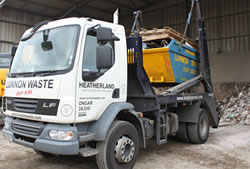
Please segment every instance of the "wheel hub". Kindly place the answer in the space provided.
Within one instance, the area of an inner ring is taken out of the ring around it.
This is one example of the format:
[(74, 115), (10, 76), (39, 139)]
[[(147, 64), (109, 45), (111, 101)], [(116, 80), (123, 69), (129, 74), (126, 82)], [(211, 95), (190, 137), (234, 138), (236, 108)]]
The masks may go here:
[(207, 135), (206, 134), (208, 129), (207, 128), (208, 123), (207, 125), (208, 122), (204, 119), (201, 119), (199, 129), (200, 127), (200, 134), (203, 136)]
[(129, 138), (125, 136), (123, 136), (118, 140), (117, 140), (115, 148), (115, 154), (116, 160), (120, 163), (126, 163), (132, 160), (135, 152), (135, 145), (133, 141)]

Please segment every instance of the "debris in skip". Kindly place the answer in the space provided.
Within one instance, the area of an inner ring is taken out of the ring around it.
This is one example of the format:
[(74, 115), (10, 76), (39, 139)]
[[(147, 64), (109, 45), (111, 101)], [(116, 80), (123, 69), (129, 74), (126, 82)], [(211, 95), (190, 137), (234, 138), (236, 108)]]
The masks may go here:
[(221, 102), (221, 108), (223, 113), (221, 121), (229, 121), (237, 123), (242, 124), (250, 125), (250, 84), (249, 84), (240, 90), (236, 87), (235, 88), (235, 94), (230, 97), (227, 98), (222, 101)]

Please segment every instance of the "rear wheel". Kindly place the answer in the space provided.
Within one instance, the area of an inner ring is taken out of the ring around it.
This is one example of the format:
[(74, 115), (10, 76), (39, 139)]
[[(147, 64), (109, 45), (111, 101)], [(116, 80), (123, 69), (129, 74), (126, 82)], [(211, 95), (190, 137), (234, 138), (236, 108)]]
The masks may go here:
[(179, 125), (179, 129), (176, 135), (179, 140), (184, 142), (189, 143), (190, 141), (188, 137), (188, 133), (187, 129), (188, 123), (184, 122), (180, 122)]
[(188, 126), (188, 136), (191, 143), (196, 144), (200, 144), (205, 143), (208, 137), (209, 133), (209, 120), (207, 111), (205, 109), (201, 109), (200, 113), (199, 111), (199, 115), (198, 122), (196, 123), (189, 123)]
[(132, 169), (135, 164), (139, 151), (139, 139), (136, 128), (130, 123), (123, 121), (115, 121), (112, 125), (110, 129), (107, 137), (105, 141), (97, 143), (97, 148), (99, 152), (96, 157), (97, 164), (99, 168), (100, 169)]

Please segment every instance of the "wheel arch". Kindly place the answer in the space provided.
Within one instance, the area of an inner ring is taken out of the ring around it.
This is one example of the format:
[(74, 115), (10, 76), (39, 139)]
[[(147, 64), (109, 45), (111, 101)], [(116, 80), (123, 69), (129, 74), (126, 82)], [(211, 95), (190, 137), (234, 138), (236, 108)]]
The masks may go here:
[(128, 103), (113, 103), (108, 106), (108, 107), (104, 112), (100, 118), (96, 122), (91, 124), (88, 129), (89, 132), (94, 133), (95, 133), (95, 141), (104, 141), (106, 138), (113, 121), (118, 120), (123, 120), (129, 122), (133, 125), (134, 125), (137, 130), (140, 141), (140, 142), (143, 148), (147, 148), (146, 147), (145, 135), (142, 121), (139, 118), (139, 113), (133, 110), (134, 106), (132, 104)]
[(205, 109), (207, 114), (208, 114), (209, 120), (210, 125), (215, 128), (218, 127), (219, 121), (220, 119), (218, 111), (217, 112), (218, 107), (214, 98), (207, 97), (202, 101), (203, 100), (194, 101), (189, 105), (183, 105), (178, 107), (177, 110), (176, 114), (178, 115), (179, 121), (180, 122), (196, 123), (198, 120), (198, 115), (201, 110), (201, 109)]
[(180, 122), (197, 123), (198, 119), (198, 115), (200, 111), (201, 101), (196, 101), (194, 102), (190, 105), (186, 105), (178, 106), (176, 114), (178, 115), (179, 121)]
[(129, 122), (136, 128), (139, 138), (140, 144), (141, 149), (142, 148), (146, 148), (145, 132), (144, 130), (143, 123), (139, 118), (140, 114), (133, 110), (134, 109), (131, 109), (127, 110), (119, 112), (116, 118), (117, 120), (121, 120)]

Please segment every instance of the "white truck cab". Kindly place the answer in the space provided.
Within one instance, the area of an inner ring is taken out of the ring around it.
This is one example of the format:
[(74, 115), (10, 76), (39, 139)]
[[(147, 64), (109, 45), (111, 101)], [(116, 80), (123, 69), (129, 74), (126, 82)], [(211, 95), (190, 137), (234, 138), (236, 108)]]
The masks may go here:
[[(83, 18), (71, 18), (50, 22), (43, 26), (29, 39), (20, 43), (13, 62), (11, 71), (6, 83), (6, 98), (21, 99), (28, 98), (27, 104), (23, 104), (22, 100), (15, 100), (11, 101), (8, 99), (8, 103), (12, 103), (13, 107), (9, 109), (4, 113), (8, 116), (23, 118), (31, 120), (37, 120), (45, 122), (65, 124), (87, 122), (94, 121), (100, 118), (105, 109), (112, 103), (126, 101), (127, 77), (126, 45), (125, 32), (123, 26), (95, 20)], [(105, 44), (112, 49), (112, 66), (101, 70), (97, 77), (94, 76), (98, 71), (96, 67), (96, 49), (98, 45), (96, 34), (96, 27), (100, 26), (110, 28), (115, 36), (119, 37), (119, 41)], [(46, 42), (47, 37), (47, 42), (51, 42), (51, 49), (40, 46)], [(36, 100), (38, 104), (34, 105), (32, 99)], [(24, 36), (28, 34), (31, 30), (25, 32)], [(88, 80), (92, 75), (94, 80)], [(85, 78), (89, 81), (84, 80)]]
[[(6, 102), (4, 114), (6, 115), (5, 124), (3, 131), (5, 137), (14, 142), (32, 148), (36, 151), (47, 153), (70, 155), (79, 154), (81, 146), (86, 144), (89, 141), (105, 139), (107, 130), (110, 126), (116, 114), (112, 115), (112, 111), (103, 116), (103, 113), (115, 109), (118, 111), (129, 109), (133, 107), (131, 104), (126, 103), (127, 97), (127, 54), (125, 30), (123, 26), (106, 22), (94, 20), (89, 18), (70, 18), (51, 22), (44, 22), (36, 27), (25, 32), (18, 46), (9, 76), (6, 81), (6, 89), (5, 96)], [(99, 27), (104, 27), (108, 33), (102, 33), (102, 38), (111, 33), (114, 40), (104, 40), (98, 41), (97, 36)], [(109, 116), (111, 123), (106, 123)]]

